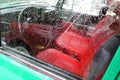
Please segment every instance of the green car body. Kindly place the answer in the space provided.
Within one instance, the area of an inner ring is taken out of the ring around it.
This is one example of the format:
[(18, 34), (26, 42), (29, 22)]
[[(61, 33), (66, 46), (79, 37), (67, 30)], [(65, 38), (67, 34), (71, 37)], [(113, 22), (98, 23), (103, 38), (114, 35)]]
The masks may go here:
[(111, 62), (110, 63), (109, 68), (108, 66), (107, 70), (104, 75), (102, 79), (103, 80), (120, 80), (120, 47), (119, 47), (114, 56)]
[(0, 76), (1, 74), (0, 80), (54, 80), (54, 79), (42, 73), (36, 71), (18, 62), (17, 62), (13, 59), (8, 56), (7, 56), (1, 53), (3, 52), (0, 52), (0, 53)]

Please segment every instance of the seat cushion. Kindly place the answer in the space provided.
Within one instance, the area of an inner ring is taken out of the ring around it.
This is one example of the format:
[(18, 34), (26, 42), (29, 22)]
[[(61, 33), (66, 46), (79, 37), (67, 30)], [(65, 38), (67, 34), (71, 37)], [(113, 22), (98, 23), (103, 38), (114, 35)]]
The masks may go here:
[(79, 61), (71, 57), (70, 56), (63, 53), (55, 49), (49, 48), (51, 49), (46, 49), (46, 50), (39, 53), (38, 54), (36, 57), (39, 59), (43, 60), (49, 63), (61, 68), (68, 71), (78, 75), (80, 75), (80, 68)]

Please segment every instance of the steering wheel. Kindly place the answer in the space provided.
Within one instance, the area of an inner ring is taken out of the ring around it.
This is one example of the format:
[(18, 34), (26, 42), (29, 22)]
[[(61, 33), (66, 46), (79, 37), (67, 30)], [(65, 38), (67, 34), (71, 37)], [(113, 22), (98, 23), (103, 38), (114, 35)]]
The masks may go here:
[[(23, 33), (24, 33), (26, 28), (29, 27), (29, 23), (37, 23), (38, 21), (38, 17), (39, 19), (40, 15), (38, 11), (39, 11), (36, 7), (32, 7), (28, 6), (29, 7), (25, 7), (19, 14), (18, 19), (18, 27), (21, 34), (24, 35)], [(50, 27), (50, 30), (48, 32), (49, 39), (48, 41), (48, 37), (43, 38), (44, 40), (45, 42), (46, 40), (47, 45), (44, 45), (44, 48), (47, 48), (50, 44), (52, 40), (50, 33), (51, 29)]]
[[(24, 28), (27, 27), (28, 23), (36, 23), (39, 15), (38, 16), (38, 12), (37, 8), (28, 6), (29, 7), (25, 7), (19, 14), (18, 19), (18, 26), (21, 33), (22, 33), (23, 30), (24, 32)], [(23, 24), (25, 27), (22, 27)]]
[(20, 21), (24, 21), (32, 23), (37, 22), (38, 15), (38, 11), (37, 8), (33, 7), (26, 7), (25, 10), (24, 8), (22, 12), (21, 10)]

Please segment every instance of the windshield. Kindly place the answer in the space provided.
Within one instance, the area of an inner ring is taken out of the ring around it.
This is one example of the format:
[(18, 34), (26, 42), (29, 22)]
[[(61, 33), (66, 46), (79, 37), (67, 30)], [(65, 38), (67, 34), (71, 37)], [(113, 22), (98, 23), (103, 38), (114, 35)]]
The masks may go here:
[[(12, 6), (13, 4), (16, 5), (15, 3), (17, 3), (17, 5), (21, 2), (25, 2), (21, 4), (27, 4), (25, 3), (30, 4), (34, 4), (38, 3), (36, 4), (46, 3), (53, 6), (56, 6), (58, 2), (62, 4), (63, 5), (59, 5), (64, 9), (71, 10), (74, 12), (78, 12), (91, 15), (98, 15), (101, 8), (106, 6), (106, 1), (104, 0), (9, 0), (9, 1), (5, 0), (1, 0), (0, 2), (2, 2), (0, 4), (4, 3), (6, 4), (2, 5), (1, 4), (1, 8), (4, 6), (4, 7), (9, 6), (10, 6), (10, 3), (8, 2), (11, 2)], [(9, 4), (8, 6), (7, 3), (9, 3)]]

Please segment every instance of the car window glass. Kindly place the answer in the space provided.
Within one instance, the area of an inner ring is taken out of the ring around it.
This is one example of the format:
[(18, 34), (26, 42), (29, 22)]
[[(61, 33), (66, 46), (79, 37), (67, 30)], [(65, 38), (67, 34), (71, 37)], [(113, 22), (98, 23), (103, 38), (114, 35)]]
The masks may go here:
[[(119, 7), (119, 3), (117, 3), (118, 5), (116, 9), (111, 8), (107, 3), (106, 0), (0, 0), (0, 30), (1, 46), (3, 49), (4, 47), (7, 52), (10, 50), (14, 50), (18, 52), (35, 58), (36, 59), (41, 60), (50, 64), (58, 67), (68, 72), (70, 72), (80, 77), (84, 78), (89, 74), (88, 70), (93, 58), (96, 53), (97, 49), (106, 41), (112, 36), (117, 34), (120, 33), (120, 20), (119, 18), (120, 14)], [(7, 49), (5, 48), (9, 47), (9, 50)]]

